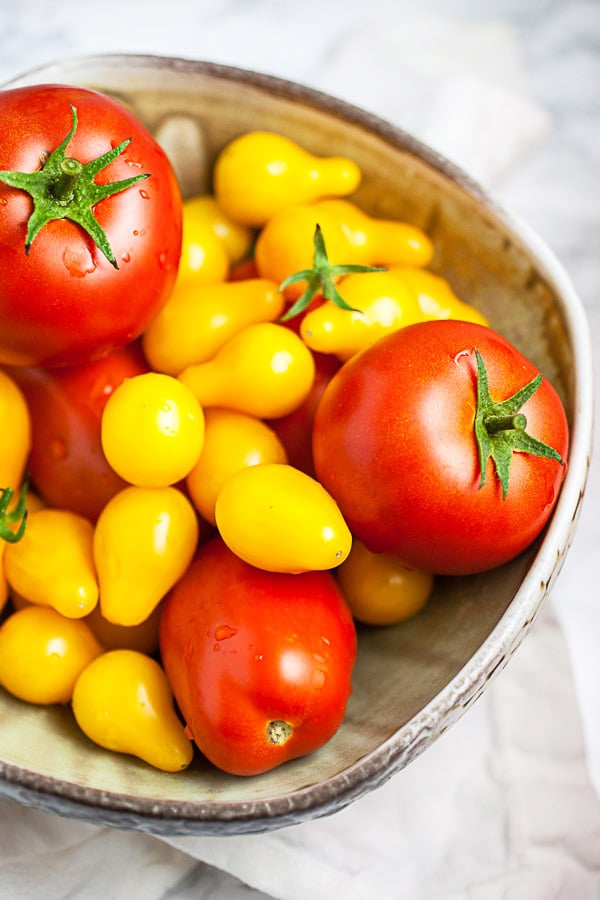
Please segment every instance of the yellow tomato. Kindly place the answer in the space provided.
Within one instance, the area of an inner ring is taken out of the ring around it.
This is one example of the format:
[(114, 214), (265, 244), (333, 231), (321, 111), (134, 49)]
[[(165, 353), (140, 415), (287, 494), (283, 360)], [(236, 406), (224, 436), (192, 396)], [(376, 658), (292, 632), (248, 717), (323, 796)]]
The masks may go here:
[(202, 364), (187, 367), (179, 376), (179, 380), (191, 390), (203, 408), (216, 406), (234, 409), (261, 418), (277, 418), (288, 414), (298, 407), (309, 394), (314, 380), (315, 367), (313, 355), (298, 335), (285, 326), (273, 323), (262, 323), (249, 326), (232, 337), (212, 359)]
[(130, 486), (117, 493), (104, 507), (96, 523), (93, 541), (93, 552), (100, 589), (100, 605), (103, 617), (112, 623), (124, 626), (138, 625), (149, 617), (160, 601), (185, 571), (195, 553), (198, 537), (198, 522), (193, 506), (180, 490), (174, 487), (152, 488)]
[(352, 309), (343, 309), (330, 300), (308, 312), (301, 321), (300, 334), (307, 345), (314, 351), (334, 354), (342, 361), (346, 361), (359, 351), (388, 333), (410, 324), (421, 321), (425, 318), (414, 295), (388, 271), (356, 274), (345, 277), (338, 286), (339, 293)]
[(215, 503), (220, 490), (228, 478), (242, 468), (265, 463), (287, 463), (287, 456), (283, 445), (273, 430), (260, 419), (234, 410), (212, 408), (206, 410), (206, 430), (204, 447), (197, 463), (188, 476), (186, 481), (189, 494), (196, 508), (207, 522), (215, 524)]
[(88, 614), (98, 603), (98, 586), (92, 553), (93, 525), (85, 518), (69, 511), (42, 507), (28, 516), (24, 537), (17, 543), (7, 545), (4, 551), (4, 570), (9, 587), (29, 602), (52, 607), (66, 617), (80, 618)]
[(0, 369), (0, 420), (3, 424), (4, 431), (0, 446), (0, 490), (9, 488), (17, 494), (24, 474), (28, 455), (31, 448), (31, 421), (28, 407), (21, 389), (7, 373)]
[(126, 481), (137, 486), (158, 487), (170, 485), (184, 478), (195, 464), (201, 451), (204, 437), (204, 414), (192, 392), (174, 377), (163, 373), (149, 372), (124, 380), (110, 395), (103, 412), (101, 422), (101, 439), (103, 451), (111, 467)]
[(360, 542), (354, 539), (350, 554), (337, 571), (338, 581), (353, 616), (360, 622), (370, 625), (392, 625), (406, 620), (417, 614), (426, 604), (433, 590), (434, 578), (432, 574), (408, 568), (393, 554), (373, 554)]
[(336, 503), (319, 482), (288, 464), (263, 464), (242, 469), (227, 480), (218, 495), (215, 510), (217, 527), (224, 541), (235, 554), (252, 565), (269, 571), (295, 573), (306, 571), (331, 569), (345, 560), (350, 550), (352, 537)]
[(212, 232), (222, 243), (231, 264), (236, 264), (247, 256), (251, 250), (253, 239), (253, 232), (250, 228), (235, 221), (227, 215), (213, 195), (207, 194), (193, 197), (185, 201), (183, 205), (183, 227), (192, 235), (204, 234), (206, 230)]
[(143, 335), (142, 344), (146, 358), (154, 370), (176, 376), (187, 366), (204, 362), (212, 357), (236, 333), (249, 325), (260, 322), (270, 322), (282, 315), (284, 300), (275, 283), (266, 279), (246, 279), (233, 282), (198, 286), (194, 281), (182, 282), (175, 287), (167, 302)]
[(446, 279), (422, 268), (405, 266), (390, 270), (390, 274), (401, 282), (411, 293), (418, 304), (424, 318), (429, 319), (458, 319), (488, 325), (488, 320), (479, 310), (461, 300), (454, 292)]
[[(326, 246), (329, 262), (333, 265), (395, 266), (399, 265), (426, 266), (433, 256), (433, 243), (422, 230), (406, 222), (370, 217), (350, 200), (326, 200), (314, 203), (286, 207), (269, 219), (261, 230), (256, 242), (255, 259), (259, 274), (280, 284), (295, 273), (311, 269), (314, 253), (314, 237), (316, 225), (320, 226)], [(300, 281), (286, 288), (286, 295), (292, 299), (299, 296), (307, 285)]]
[(9, 692), (20, 699), (31, 703), (42, 704), (68, 703), (71, 699), (74, 685), (78, 676), (88, 663), (102, 652), (102, 648), (84, 620), (67, 618), (49, 607), (30, 605), (9, 616), (0, 628), (0, 684)]
[(182, 235), (182, 246), (177, 279), (178, 283), (191, 279), (197, 284), (217, 283), (227, 279), (230, 268), (230, 257), (224, 241), (215, 229), (214, 224), (203, 215), (196, 204), (190, 201), (183, 204)]
[(164, 671), (154, 659), (135, 650), (119, 649), (109, 651), (97, 657), (81, 673), (75, 684), (72, 701), (73, 712), (78, 725), (91, 741), (111, 751), (133, 755), (161, 770), (175, 772), (185, 769), (193, 759), (193, 748), (174, 709), (171, 690)]
[(214, 192), (219, 205), (233, 220), (253, 227), (260, 226), (279, 210), (291, 204), (307, 202), (330, 196), (346, 196), (355, 191), (361, 180), (360, 169), (353, 160), (340, 156), (323, 157), (311, 153), (292, 140), (279, 134), (263, 131), (255, 131), (241, 135), (229, 143), (220, 153), (214, 166)]
[(5, 607), (8, 597), (8, 585), (4, 570), (4, 554), (6, 546), (6, 542), (0, 538), (0, 614)]

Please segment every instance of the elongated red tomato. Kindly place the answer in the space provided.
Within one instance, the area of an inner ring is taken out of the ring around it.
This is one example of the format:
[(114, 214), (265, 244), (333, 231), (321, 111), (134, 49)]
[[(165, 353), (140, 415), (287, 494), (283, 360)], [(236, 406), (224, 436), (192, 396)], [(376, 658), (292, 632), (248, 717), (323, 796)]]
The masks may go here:
[(189, 732), (202, 752), (216, 766), (232, 774), (254, 775), (317, 749), (333, 736), (343, 720), (351, 687), (351, 678), (356, 652), (356, 634), (350, 612), (330, 571), (292, 575), (267, 572), (253, 567), (237, 558), (217, 536), (201, 546), (192, 565), (164, 602), (160, 631), (160, 646), (163, 663)]
[(412, 568), (442, 574), (467, 574), (495, 567), (520, 554), (541, 531), (555, 506), (566, 469), (569, 435), (566, 413), (555, 389), (511, 343), (492, 329), (472, 323), (447, 320), (415, 324), (383, 338), (344, 365), (328, 384), (315, 415), (313, 449), (316, 475), (337, 502), (353, 534), (372, 551), (396, 553)]
[(166, 154), (134, 114), (112, 98), (98, 92), (64, 85), (40, 85), (0, 91), (0, 272), (0, 363), (15, 365), (74, 365), (99, 357), (139, 336), (166, 300), (175, 281), (181, 248), (181, 198), (175, 175)]

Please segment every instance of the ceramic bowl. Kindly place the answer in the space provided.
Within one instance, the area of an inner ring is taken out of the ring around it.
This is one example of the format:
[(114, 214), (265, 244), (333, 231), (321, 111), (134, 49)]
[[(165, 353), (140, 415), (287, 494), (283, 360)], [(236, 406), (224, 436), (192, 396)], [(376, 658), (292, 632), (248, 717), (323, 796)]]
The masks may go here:
[(572, 432), (569, 468), (555, 512), (542, 537), (523, 555), (495, 571), (471, 577), (438, 579), (433, 598), (423, 612), (405, 624), (389, 628), (361, 628), (353, 692), (342, 728), (322, 750), (255, 778), (235, 778), (217, 771), (198, 758), (184, 774), (164, 774), (133, 758), (107, 752), (91, 744), (78, 730), (67, 707), (39, 708), (19, 702), (0, 690), (0, 793), (36, 807), (106, 825), (161, 834), (227, 834), (267, 831), (339, 810), (398, 773), (462, 716), (498, 675), (527, 634), (562, 565), (574, 533), (587, 475), (591, 442), (592, 400), (591, 351), (586, 317), (568, 278), (556, 259), (534, 234), (499, 208), (467, 175), (407, 134), (368, 113), (303, 86), (248, 71), (202, 62), (145, 56), (104, 56), (66, 61), (24, 75), (9, 86), (45, 82), (69, 83), (103, 90), (131, 106), (169, 152), (186, 196), (211, 189), (211, 165), (218, 150), (238, 133), (259, 128), (281, 132), (318, 154), (336, 153), (354, 157), (365, 175), (355, 200), (370, 214), (407, 220), (427, 230), (437, 247), (432, 268), (447, 277), (459, 295), (469, 299), (552, 380), (566, 403)]

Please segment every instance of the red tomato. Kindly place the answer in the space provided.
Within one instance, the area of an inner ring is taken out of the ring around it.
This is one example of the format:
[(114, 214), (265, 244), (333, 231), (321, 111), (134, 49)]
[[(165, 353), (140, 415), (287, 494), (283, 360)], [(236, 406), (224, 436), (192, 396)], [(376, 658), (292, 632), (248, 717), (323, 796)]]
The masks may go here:
[(164, 602), (160, 631), (162, 661), (189, 732), (204, 755), (216, 766), (235, 775), (254, 775), (317, 749), (333, 736), (342, 722), (351, 688), (350, 680), (356, 653), (356, 633), (350, 613), (331, 572), (309, 572), (294, 576), (255, 569), (234, 555), (218, 536), (202, 546), (190, 568)]
[(564, 408), (554, 388), (546, 378), (522, 406), (528, 434), (555, 449), (560, 458), (545, 458), (520, 449), (523, 423), (488, 438), (496, 454), (507, 457), (510, 467), (506, 496), (493, 460), (486, 456), (482, 472), (474, 427), (478, 400), (476, 348), (486, 368), (492, 400), (505, 401), (539, 374), (535, 366), (494, 330), (471, 323), (447, 320), (415, 324), (383, 338), (344, 365), (325, 390), (314, 421), (313, 450), (317, 477), (338, 503), (352, 533), (372, 551), (397, 553), (412, 568), (442, 574), (463, 574), (482, 571), (504, 563), (525, 549), (542, 530), (555, 504), (566, 468), (568, 426)]
[(32, 445), (28, 466), (29, 476), (41, 498), (51, 506), (70, 510), (95, 521), (104, 505), (125, 483), (108, 464), (102, 449), (100, 437), (102, 412), (110, 394), (126, 378), (140, 374), (148, 370), (138, 342), (114, 351), (102, 359), (79, 366), (51, 369), (20, 367), (9, 370), (23, 391), (31, 413), (32, 425)]
[[(74, 209), (84, 180), (92, 178), (89, 188), (98, 196), (98, 186), (142, 175), (147, 178), (105, 198), (87, 202), (86, 220), (104, 231), (115, 262), (110, 262), (81, 224), (68, 218), (54, 219), (41, 227), (26, 252), (26, 235), (39, 214), (32, 218), (33, 202), (26, 189), (0, 182), (0, 272), (0, 363), (11, 365), (73, 365), (99, 357), (139, 336), (168, 298), (177, 273), (181, 246), (181, 198), (175, 175), (164, 151), (131, 112), (105, 94), (63, 85), (42, 85), (0, 91), (0, 125), (3, 136), (0, 146), (0, 176), (5, 181), (8, 173), (36, 173), (44, 201), (52, 204), (53, 214), (80, 215)], [(69, 206), (57, 204), (52, 195), (58, 191), (53, 162), (48, 159), (69, 135), (74, 122), (71, 105), (77, 110), (77, 126), (62, 153), (84, 166)], [(84, 167), (130, 139), (129, 145), (97, 172)]]

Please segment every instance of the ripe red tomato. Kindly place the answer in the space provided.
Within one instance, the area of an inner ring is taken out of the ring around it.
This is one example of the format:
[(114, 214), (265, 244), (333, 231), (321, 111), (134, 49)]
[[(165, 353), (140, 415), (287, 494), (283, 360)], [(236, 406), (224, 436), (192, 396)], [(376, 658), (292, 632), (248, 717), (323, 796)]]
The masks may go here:
[[(566, 469), (569, 434), (565, 412), (558, 394), (545, 377), (525, 402), (486, 407), (481, 398), (479, 424), (485, 423), (483, 440), (500, 460), (499, 471), (485, 449), (481, 466), (475, 430), (479, 383), (482, 393), (484, 378), (478, 378), (477, 349), (485, 367), (492, 401), (505, 401), (539, 375), (537, 369), (509, 342), (490, 328), (470, 323), (446, 320), (414, 324), (382, 339), (341, 367), (325, 390), (314, 420), (313, 449), (317, 477), (338, 503), (352, 533), (372, 551), (397, 553), (412, 568), (442, 574), (468, 574), (492, 568), (516, 556), (537, 537), (553, 510)], [(493, 434), (490, 412), (518, 414), (514, 426)], [(555, 449), (554, 458), (534, 455), (539, 448), (526, 434)]]
[[(102, 93), (63, 85), (42, 85), (0, 91), (0, 126), (3, 136), (0, 146), (0, 362), (9, 365), (73, 365), (99, 357), (139, 336), (166, 300), (176, 277), (181, 247), (181, 196), (169, 159), (153, 137), (129, 110)], [(14, 186), (14, 172), (27, 173), (25, 181), (41, 194), (35, 210), (28, 188)], [(102, 193), (110, 183), (145, 175), (144, 179), (103, 198)], [(102, 245), (100, 228), (104, 233), (112, 263), (80, 223), (84, 222)], [(42, 212), (49, 205), (52, 215), (66, 216), (46, 222), (36, 234)], [(66, 175), (61, 169), (61, 156), (68, 160)], [(101, 160), (111, 150), (116, 157)], [(121, 143), (131, 141), (118, 152)]]
[(52, 506), (73, 511), (95, 521), (104, 505), (125, 483), (108, 464), (101, 447), (101, 418), (104, 407), (113, 390), (125, 379), (149, 371), (139, 344), (139, 341), (116, 350), (99, 360), (77, 366), (52, 369), (17, 367), (8, 371), (22, 389), (31, 413), (32, 427), (32, 444), (28, 464), (28, 474), (36, 490), (45, 502)]
[(298, 575), (274, 573), (254, 568), (235, 556), (217, 535), (200, 548), (190, 568), (164, 601), (160, 630), (162, 662), (190, 734), (204, 755), (216, 766), (234, 775), (254, 775), (317, 749), (333, 736), (342, 722), (351, 688), (350, 681), (356, 654), (356, 633), (350, 613), (331, 572), (309, 572)]

